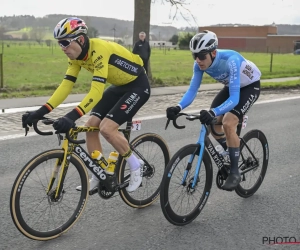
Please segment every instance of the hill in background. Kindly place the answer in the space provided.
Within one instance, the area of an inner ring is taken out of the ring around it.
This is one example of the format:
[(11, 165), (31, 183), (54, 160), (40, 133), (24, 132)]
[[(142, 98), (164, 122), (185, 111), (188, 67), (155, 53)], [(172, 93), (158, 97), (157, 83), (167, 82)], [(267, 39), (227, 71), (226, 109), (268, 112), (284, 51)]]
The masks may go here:
[[(52, 33), (55, 26), (60, 20), (71, 15), (56, 14), (52, 14), (41, 18), (37, 18), (31, 15), (9, 16), (0, 17), (0, 27), (4, 28), (6, 32), (5, 34), (20, 38), (31, 30), (29, 29), (41, 27), (46, 31), (44, 39), (52, 39), (53, 35)], [(99, 36), (106, 37), (116, 37), (123, 38), (126, 36), (131, 37), (133, 33), (133, 21), (129, 21), (112, 18), (108, 18), (91, 16), (79, 16), (85, 20), (89, 27), (95, 28), (98, 32)], [(197, 27), (186, 27), (179, 29), (172, 26), (166, 26), (150, 25), (150, 33), (155, 40), (162, 40), (167, 41), (175, 34), (177, 34), (182, 31), (191, 32), (196, 32)], [(300, 34), (300, 25), (277, 24), (278, 31), (278, 35), (289, 35)]]

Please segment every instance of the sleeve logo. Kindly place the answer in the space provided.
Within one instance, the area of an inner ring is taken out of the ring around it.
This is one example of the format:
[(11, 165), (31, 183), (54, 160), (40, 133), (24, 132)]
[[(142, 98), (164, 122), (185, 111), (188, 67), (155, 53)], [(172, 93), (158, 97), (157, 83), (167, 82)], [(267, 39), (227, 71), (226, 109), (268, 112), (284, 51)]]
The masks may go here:
[(106, 82), (106, 79), (101, 77), (93, 76), (93, 81), (104, 83)]

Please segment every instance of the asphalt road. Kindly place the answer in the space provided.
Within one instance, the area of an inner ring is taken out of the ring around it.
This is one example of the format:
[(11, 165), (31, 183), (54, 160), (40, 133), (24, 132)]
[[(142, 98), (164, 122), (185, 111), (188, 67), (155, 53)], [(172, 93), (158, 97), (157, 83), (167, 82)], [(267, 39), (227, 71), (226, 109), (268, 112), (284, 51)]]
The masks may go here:
[[(9, 200), (12, 184), (18, 172), (29, 159), (41, 151), (59, 147), (55, 137), (41, 137), (37, 136), (0, 141), (0, 207), (1, 211), (0, 220), (0, 249), (41, 249), (45, 250), (60, 249), (66, 250), (71, 249), (129, 249), (134, 250), (151, 249), (299, 249), (300, 245), (287, 245), (267, 246), (268, 241), (263, 244), (264, 237), (277, 238), (280, 242), (280, 237), (296, 238), (300, 242), (300, 226), (299, 209), (300, 205), (299, 192), (300, 175), (298, 158), (300, 150), (299, 141), (299, 134), (300, 120), (297, 115), (300, 99), (254, 105), (250, 113), (247, 127), (242, 134), (252, 129), (261, 129), (266, 135), (269, 143), (270, 157), (268, 170), (263, 184), (254, 196), (244, 199), (231, 192), (222, 191), (217, 188), (214, 181), (211, 195), (204, 209), (197, 219), (187, 226), (177, 227), (170, 224), (164, 217), (161, 211), (159, 201), (147, 208), (139, 210), (130, 208), (118, 197), (107, 200), (102, 200), (96, 195), (92, 196), (89, 200), (83, 215), (74, 227), (66, 234), (56, 239), (46, 242), (33, 241), (23, 236), (15, 227), (10, 216), (9, 207)], [(162, 135), (169, 145), (172, 154), (185, 144), (193, 143), (198, 139), (199, 123), (181, 120), (188, 126), (183, 130), (177, 130), (171, 126), (165, 131), (165, 119), (145, 120), (139, 133), (151, 131)]]

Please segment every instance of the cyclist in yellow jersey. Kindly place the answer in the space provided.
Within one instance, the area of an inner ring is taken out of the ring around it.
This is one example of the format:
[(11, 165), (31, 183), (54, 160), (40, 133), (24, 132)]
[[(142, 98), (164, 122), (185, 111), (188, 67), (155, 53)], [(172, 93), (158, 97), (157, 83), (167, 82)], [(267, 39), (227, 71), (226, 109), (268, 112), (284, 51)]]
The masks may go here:
[[(87, 35), (88, 27), (82, 19), (74, 17), (62, 19), (57, 25), (54, 30), (54, 37), (68, 58), (68, 68), (64, 79), (46, 104), (36, 111), (30, 112), (26, 112), (22, 117), (23, 128), (27, 125), (32, 125), (33, 120), (42, 118), (46, 114), (50, 112), (65, 100), (71, 91), (81, 69), (84, 68), (93, 74), (90, 91), (84, 98), (77, 107), (63, 117), (59, 118), (53, 125), (57, 133), (64, 133), (74, 126), (76, 120), (90, 111), (91, 116), (85, 125), (88, 126), (99, 126), (101, 135), (127, 160), (131, 170), (131, 176), (129, 185), (126, 190), (131, 192), (137, 189), (142, 182), (141, 169), (144, 163), (132, 153), (128, 143), (124, 136), (118, 132), (118, 127), (134, 116), (137, 112), (148, 100), (150, 96), (150, 85), (143, 66), (143, 61), (139, 56), (132, 53), (124, 47), (114, 42), (109, 42), (96, 38), (90, 39)], [(103, 153), (99, 137), (97, 132), (89, 132), (86, 134), (87, 148), (89, 153), (96, 149)], [(93, 174), (90, 183), (90, 190), (97, 188), (99, 181)], [(104, 91), (106, 82), (112, 84)], [(80, 186), (75, 189), (81, 190)]]

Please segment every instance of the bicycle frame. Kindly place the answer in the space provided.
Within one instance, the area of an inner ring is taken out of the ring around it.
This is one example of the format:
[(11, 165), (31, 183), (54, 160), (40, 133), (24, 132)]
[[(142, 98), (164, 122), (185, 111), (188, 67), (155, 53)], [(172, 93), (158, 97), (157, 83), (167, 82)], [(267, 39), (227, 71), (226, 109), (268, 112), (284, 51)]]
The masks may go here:
[[(84, 132), (95, 132), (99, 131), (99, 127), (91, 127), (79, 126), (69, 131), (69, 135), (65, 137), (63, 141), (62, 148), (64, 151), (64, 155), (63, 159), (59, 159), (56, 163), (46, 192), (49, 193), (52, 188), (59, 171), (61, 172), (57, 185), (55, 193), (55, 198), (59, 197), (63, 189), (63, 185), (60, 184), (64, 182), (65, 178), (69, 165), (72, 153), (74, 153), (81, 159), (84, 164), (98, 179), (104, 183), (104, 185), (110, 186), (113, 184), (115, 184), (111, 177), (106, 174), (104, 170), (100, 167), (96, 161), (90, 157), (90, 155), (79, 145), (86, 142), (82, 140), (77, 141), (78, 134)], [(125, 138), (129, 141), (131, 132), (132, 120), (128, 120), (126, 124), (126, 128), (118, 130), (124, 134)], [(127, 182), (119, 186), (120, 189), (124, 186), (122, 185), (127, 186)], [(60, 140), (62, 139), (61, 135), (58, 135)]]
[[(224, 158), (216, 151), (210, 139), (207, 135), (207, 133), (208, 129), (206, 125), (202, 124), (201, 127), (200, 134), (197, 142), (196, 143), (198, 146), (195, 152), (190, 157), (186, 170), (185, 170), (181, 184), (182, 186), (186, 181), (186, 179), (191, 168), (195, 155), (199, 149), (199, 155), (195, 173), (192, 185), (192, 188), (195, 188), (198, 178), (199, 173), (201, 168), (201, 164), (203, 157), (205, 149), (206, 148), (211, 157), (214, 161), (219, 169), (223, 167), (225, 162)], [(255, 162), (258, 162), (257, 158), (254, 155), (246, 143), (243, 138), (240, 137), (240, 135), (242, 127), (242, 123), (239, 123), (237, 127), (237, 134), (239, 137), (241, 141), (246, 147), (250, 153), (251, 155), (255, 160)], [(241, 174), (242, 175), (248, 172), (257, 167), (258, 166), (254, 166), (252, 167), (247, 169), (240, 172)], [(245, 159), (243, 155), (241, 151), (241, 156), (244, 163)], [(222, 125), (217, 123), (213, 125)], [(239, 168), (239, 170), (241, 166), (240, 164)]]
[[(109, 191), (113, 192), (128, 186), (129, 180), (129, 173), (125, 178), (125, 182), (117, 185), (117, 180), (115, 176), (107, 175), (103, 169), (99, 165), (97, 161), (91, 158), (89, 154), (80, 146), (80, 143), (85, 143), (85, 140), (77, 140), (78, 134), (84, 132), (95, 132), (99, 131), (99, 127), (92, 127), (78, 126), (77, 128), (71, 129), (64, 139), (62, 146), (62, 148), (64, 151), (64, 155), (63, 159), (59, 159), (56, 163), (46, 192), (49, 193), (52, 188), (59, 171), (61, 172), (55, 191), (55, 198), (57, 199), (60, 195), (63, 190), (63, 185), (60, 184), (64, 182), (65, 178), (69, 165), (72, 153), (75, 153), (81, 160), (87, 168), (107, 187)], [(118, 131), (122, 132), (127, 141), (129, 142), (131, 133), (132, 125), (132, 119), (127, 121), (125, 128), (119, 128)], [(137, 154), (144, 162), (145, 166), (151, 166), (148, 162), (134, 147), (134, 145), (130, 145), (131, 150)], [(41, 132), (38, 134), (46, 134), (38, 130), (36, 125), (34, 126), (35, 130)], [(120, 155), (117, 164), (120, 164), (122, 157)], [(58, 135), (60, 140), (62, 139), (61, 135)], [(144, 172), (143, 176), (148, 173)]]

